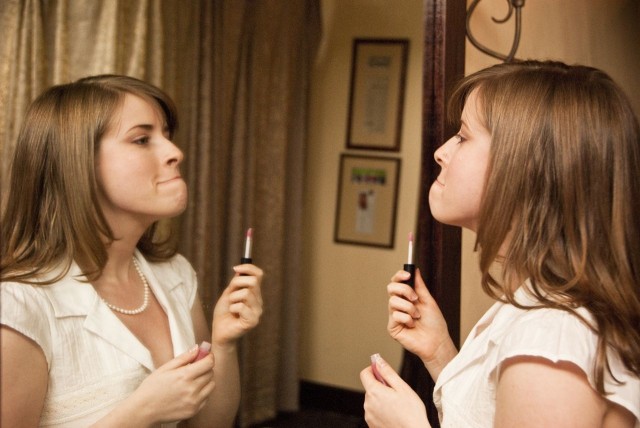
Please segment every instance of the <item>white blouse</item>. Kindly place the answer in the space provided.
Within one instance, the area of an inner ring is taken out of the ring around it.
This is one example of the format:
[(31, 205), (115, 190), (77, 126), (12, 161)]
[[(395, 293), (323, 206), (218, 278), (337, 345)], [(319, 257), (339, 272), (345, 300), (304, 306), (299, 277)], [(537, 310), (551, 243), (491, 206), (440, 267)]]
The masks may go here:
[[(487, 312), (474, 327), (457, 356), (442, 370), (434, 389), (434, 398), (442, 427), (492, 427), (494, 423), (496, 390), (500, 366), (506, 359), (517, 356), (533, 356), (545, 358), (553, 362), (564, 361), (571, 362), (584, 371), (591, 385), (595, 388), (593, 373), (597, 351), (597, 335), (575, 316), (565, 311), (549, 308), (526, 310), (517, 308), (513, 305), (497, 302)], [(636, 418), (636, 428), (640, 427), (640, 379), (629, 372), (614, 353), (609, 353), (609, 360), (614, 376), (625, 384), (617, 385), (605, 371), (605, 391), (611, 394), (607, 398), (632, 412)], [(537, 303), (533, 296), (527, 292), (528, 282), (516, 291), (515, 296), (517, 302), (525, 306), (531, 306)], [(586, 309), (581, 308), (577, 311), (592, 323), (594, 319)]]
[[(78, 280), (82, 273), (77, 265), (73, 264), (68, 274), (57, 283), (45, 286), (34, 286), (11, 282), (1, 283), (0, 323), (18, 331), (38, 344), (46, 357), (49, 373), (48, 388), (39, 425), (54, 427), (86, 427), (110, 412), (118, 403), (131, 394), (155, 368), (149, 351), (101, 300), (92, 285)], [(191, 309), (196, 298), (197, 284), (195, 273), (188, 261), (180, 255), (161, 263), (148, 263), (137, 250), (135, 256), (155, 296), (168, 316), (174, 356), (184, 353), (196, 343), (191, 315)]]

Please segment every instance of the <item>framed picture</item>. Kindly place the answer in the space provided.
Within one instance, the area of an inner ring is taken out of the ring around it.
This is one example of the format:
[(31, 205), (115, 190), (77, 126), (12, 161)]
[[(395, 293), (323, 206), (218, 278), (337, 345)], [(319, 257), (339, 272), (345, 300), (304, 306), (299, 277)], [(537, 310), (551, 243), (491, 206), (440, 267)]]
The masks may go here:
[(399, 151), (400, 147), (408, 50), (409, 39), (355, 39), (353, 45), (352, 70), (348, 119), (347, 148), (358, 149)]
[(394, 241), (398, 187), (400, 168), (400, 159), (396, 158), (365, 156), (342, 154), (340, 161), (338, 196), (335, 221), (334, 240), (340, 243), (356, 244), (389, 248), (394, 247)]

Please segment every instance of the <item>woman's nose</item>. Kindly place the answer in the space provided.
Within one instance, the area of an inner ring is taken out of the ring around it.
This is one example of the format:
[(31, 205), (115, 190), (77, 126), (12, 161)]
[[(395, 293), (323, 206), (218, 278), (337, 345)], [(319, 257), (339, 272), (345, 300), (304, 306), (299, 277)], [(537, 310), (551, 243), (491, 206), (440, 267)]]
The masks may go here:
[(441, 166), (448, 162), (449, 156), (449, 151), (450, 143), (457, 138), (454, 136), (448, 140), (437, 149), (434, 154), (434, 158), (437, 163)]
[(437, 163), (437, 164), (442, 165), (443, 163), (443, 151), (444, 145), (442, 145), (435, 151), (434, 156), (434, 158)]
[(172, 142), (170, 140), (166, 140), (168, 145), (166, 157), (166, 162), (171, 165), (179, 165), (182, 161), (184, 159), (184, 155), (182, 151)]

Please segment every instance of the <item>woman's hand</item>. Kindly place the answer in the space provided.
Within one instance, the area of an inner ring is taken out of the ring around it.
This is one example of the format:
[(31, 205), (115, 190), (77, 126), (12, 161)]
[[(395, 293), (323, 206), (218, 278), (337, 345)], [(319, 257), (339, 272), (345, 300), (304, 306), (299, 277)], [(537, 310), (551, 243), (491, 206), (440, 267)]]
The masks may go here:
[(136, 413), (142, 413), (150, 423), (166, 422), (187, 419), (198, 413), (206, 403), (215, 386), (214, 377), (214, 356), (210, 353), (200, 360), (194, 362), (199, 350), (195, 347), (189, 351), (169, 361), (150, 374), (141, 384), (132, 395), (133, 402), (138, 403)]
[(259, 268), (251, 264), (244, 264), (234, 267), (235, 275), (220, 297), (214, 309), (212, 328), (212, 338), (214, 345), (223, 346), (233, 343), (257, 325), (263, 311), (263, 302), (261, 294), (261, 284), (264, 272)]
[(426, 409), (421, 399), (381, 357), (377, 363), (377, 370), (388, 386), (385, 385), (376, 379), (370, 366), (361, 371), (360, 378), (365, 390), (365, 400), (364, 404), (365, 420), (370, 428), (382, 428), (386, 427), (401, 428), (407, 428), (430, 427), (427, 417)]
[(387, 291), (389, 295), (389, 301), (388, 305), (389, 317), (387, 329), (390, 335), (409, 351), (417, 355), (423, 362), (435, 381), (443, 367), (457, 354), (457, 350), (448, 332), (446, 321), (437, 304), (429, 292), (419, 270), (416, 269), (415, 290), (408, 285), (401, 282), (407, 279), (409, 274), (404, 271), (399, 271), (391, 278), (392, 282), (387, 285)]
[[(259, 268), (251, 264), (243, 264), (234, 267), (235, 275), (219, 298), (213, 312), (211, 335), (212, 352), (215, 356), (216, 366), (215, 377), (217, 386), (209, 398), (208, 403), (202, 410), (189, 421), (189, 426), (200, 427), (233, 427), (239, 406), (240, 398), (240, 375), (239, 371), (237, 341), (250, 330), (254, 328), (258, 323), (263, 311), (263, 303), (261, 293), (261, 284), (264, 272)], [(199, 302), (192, 309), (192, 317), (196, 334), (196, 340), (206, 340), (209, 333), (204, 315)]]

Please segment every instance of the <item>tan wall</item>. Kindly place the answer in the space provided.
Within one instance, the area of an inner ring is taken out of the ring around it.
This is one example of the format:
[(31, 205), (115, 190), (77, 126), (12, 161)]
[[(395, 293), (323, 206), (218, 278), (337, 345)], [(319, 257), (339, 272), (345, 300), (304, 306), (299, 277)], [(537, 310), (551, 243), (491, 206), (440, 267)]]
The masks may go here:
[[(394, 271), (401, 268), (406, 256), (405, 235), (415, 227), (418, 195), (421, 127), (422, 31), (422, 0), (322, 0), (324, 35), (312, 78), (311, 112), (306, 211), (305, 279), (302, 304), (301, 379), (362, 391), (358, 376), (359, 372), (368, 362), (370, 353), (379, 352), (396, 368), (400, 366), (402, 350), (386, 333), (387, 314), (385, 285)], [(402, 158), (401, 182), (396, 229), (396, 248), (387, 250), (333, 243), (333, 236), (339, 157), (345, 151), (345, 142), (352, 41), (353, 37), (405, 37), (411, 39), (401, 153), (394, 154)], [(635, 76), (640, 67), (640, 2), (632, 0), (529, 0), (524, 4), (523, 34), (518, 57), (551, 58), (594, 65), (608, 71), (632, 96), (636, 110), (640, 113), (640, 81)], [(466, 230), (463, 234), (461, 318), (461, 338), (465, 336), (490, 303), (480, 290), (476, 256), (472, 251), (474, 235)], [(495, 25), (490, 20), (491, 15), (502, 19), (507, 9), (505, 0), (484, 0), (477, 9), (472, 25), (476, 37), (492, 48), (506, 53), (510, 46), (513, 24)], [(497, 62), (467, 43), (467, 73)]]
[[(406, 235), (415, 228), (421, 142), (422, 54), (422, 0), (402, 0), (389, 7), (389, 0), (323, 0), (324, 35), (312, 77), (310, 141), (307, 163), (305, 271), (301, 349), (301, 379), (360, 390), (359, 372), (366, 366), (372, 353), (379, 352), (395, 367), (400, 367), (402, 348), (386, 334), (387, 310), (386, 284), (395, 271), (401, 269), (406, 259)], [(386, 249), (333, 243), (340, 153), (346, 152), (345, 143), (351, 67), (352, 42), (355, 37), (410, 38), (401, 148), (400, 152), (380, 152), (349, 150), (350, 153), (381, 155), (401, 158), (400, 187), (397, 213), (395, 249)]]

